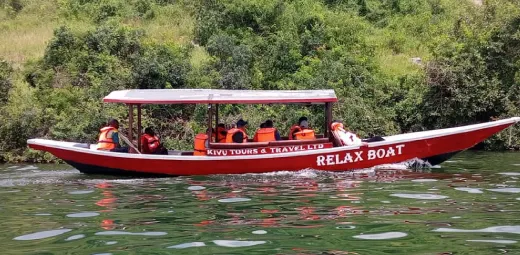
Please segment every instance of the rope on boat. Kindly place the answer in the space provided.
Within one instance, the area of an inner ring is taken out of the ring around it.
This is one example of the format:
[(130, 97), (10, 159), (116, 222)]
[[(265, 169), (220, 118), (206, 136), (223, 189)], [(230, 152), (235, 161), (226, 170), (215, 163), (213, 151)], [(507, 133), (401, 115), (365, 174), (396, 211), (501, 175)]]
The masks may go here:
[(128, 144), (128, 146), (135, 150), (138, 154), (142, 154), (140, 152), (127, 137), (120, 132), (119, 135), (123, 141), (127, 144)]

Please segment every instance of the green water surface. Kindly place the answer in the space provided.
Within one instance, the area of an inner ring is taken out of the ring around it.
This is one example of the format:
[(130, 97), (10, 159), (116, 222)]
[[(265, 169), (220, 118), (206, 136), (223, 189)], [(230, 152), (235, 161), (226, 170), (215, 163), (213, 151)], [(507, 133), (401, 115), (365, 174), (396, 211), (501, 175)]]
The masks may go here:
[(294, 173), (285, 172), (257, 175), (225, 175), (147, 179), (128, 179), (105, 176), (86, 176), (66, 165), (0, 165), (0, 254), (504, 254), (520, 254), (520, 153), (486, 153), (466, 152), (434, 169), (415, 171), (404, 169), (404, 165), (394, 165), (361, 171), (340, 173), (324, 173), (307, 170)]

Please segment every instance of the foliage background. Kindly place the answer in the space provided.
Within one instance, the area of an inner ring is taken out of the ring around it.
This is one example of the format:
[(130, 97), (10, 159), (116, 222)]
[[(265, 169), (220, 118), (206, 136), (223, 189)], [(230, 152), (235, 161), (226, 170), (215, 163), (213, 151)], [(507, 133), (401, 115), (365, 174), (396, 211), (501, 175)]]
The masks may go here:
[[(50, 155), (26, 149), (26, 139), (36, 137), (73, 141), (94, 142), (99, 129), (110, 116), (121, 119), (124, 133), (128, 114), (126, 106), (101, 103), (101, 98), (113, 90), (135, 88), (313, 89), (333, 88), (341, 101), (335, 105), (334, 116), (362, 135), (385, 135), (461, 125), (520, 115), (520, 5), (514, 0), (463, 1), (447, 0), (246, 0), (240, 1), (216, 0), (0, 0), (0, 139), (0, 161), (54, 161)], [(145, 106), (143, 126), (154, 126), (169, 148), (190, 149), (195, 134), (204, 130), (206, 114), (204, 106)], [(320, 108), (293, 106), (246, 106), (230, 105), (221, 108), (221, 119), (230, 124), (241, 117), (250, 120), (251, 132), (265, 119), (272, 118), (283, 134), (302, 115), (309, 115), (316, 129), (321, 130), (323, 115)], [(509, 145), (509, 132), (502, 132), (480, 146), (485, 149), (506, 149)], [(514, 127), (511, 145), (518, 147), (520, 130)]]

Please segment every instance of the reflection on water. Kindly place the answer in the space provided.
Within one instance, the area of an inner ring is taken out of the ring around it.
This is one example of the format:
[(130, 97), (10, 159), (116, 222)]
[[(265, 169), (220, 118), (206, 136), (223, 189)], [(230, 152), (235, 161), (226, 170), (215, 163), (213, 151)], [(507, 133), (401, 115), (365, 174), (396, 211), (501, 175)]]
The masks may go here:
[(520, 177), (520, 153), (464, 153), (439, 167), (428, 170), (408, 170), (405, 165), (387, 165), (376, 168), (342, 173), (321, 172), (305, 170), (294, 173), (285, 171), (266, 174), (223, 175), (146, 179), (128, 179), (117, 177), (83, 175), (65, 165), (0, 165), (0, 228), (0, 245), (11, 254), (28, 254), (38, 251), (60, 254), (65, 252), (81, 254), (358, 254), (520, 254), (518, 243), (520, 231), (520, 186), (517, 182)]
[(520, 234), (520, 226), (497, 226), (495, 227), (490, 227), (482, 229), (470, 229), (466, 230), (466, 229), (445, 228), (439, 228), (432, 231), (439, 232), (448, 232), (469, 233), (479, 233), (477, 232), (484, 233), (505, 233)]
[(407, 236), (407, 233), (399, 232), (385, 232), (387, 233), (371, 234), (364, 234), (353, 236), (355, 238), (369, 240), (377, 240), (392, 239), (399, 238)]
[(70, 241), (80, 239), (85, 237), (85, 235), (83, 234), (77, 234), (79, 235), (74, 235), (69, 237), (66, 239), (64, 240), (66, 241)]
[(507, 244), (512, 244), (517, 243), (517, 241), (511, 240), (466, 240), (469, 242), (479, 242), (490, 243)]
[(51, 230), (38, 232), (24, 235), (20, 236), (14, 238), (14, 240), (34, 240), (47, 238), (52, 237), (63, 234), (67, 232), (71, 231), (71, 229), (62, 229), (58, 230)]
[(474, 194), (481, 194), (484, 192), (481, 189), (477, 188), (457, 187), (459, 188), (455, 188), (455, 190), (463, 191)]
[(191, 243), (186, 243), (170, 246), (166, 248), (168, 248), (181, 249), (193, 247), (200, 247), (205, 246), (205, 243), (203, 242), (189, 242)]

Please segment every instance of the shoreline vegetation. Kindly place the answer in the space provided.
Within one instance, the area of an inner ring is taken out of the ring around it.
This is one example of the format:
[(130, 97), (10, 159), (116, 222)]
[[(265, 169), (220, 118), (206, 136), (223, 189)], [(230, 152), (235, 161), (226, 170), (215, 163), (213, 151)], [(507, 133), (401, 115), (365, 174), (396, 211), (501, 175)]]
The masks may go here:
[[(362, 136), (383, 135), (451, 127), (520, 115), (520, 7), (515, 0), (346, 0), (302, 0), (292, 1), (270, 0), (216, 1), (192, 0), (0, 0), (0, 139), (0, 162), (55, 162), (55, 158), (49, 154), (28, 149), (26, 139), (39, 137), (51, 139), (92, 143), (96, 141), (99, 129), (110, 117), (119, 119), (126, 134), (127, 106), (116, 104), (103, 104), (101, 99), (113, 90), (125, 89), (204, 88), (237, 89), (334, 89), (340, 101), (334, 107), (334, 116)], [(194, 135), (205, 130), (206, 106), (182, 105), (148, 105), (143, 108), (143, 127), (153, 126), (167, 147), (173, 149), (192, 149)], [(220, 108), (221, 121), (230, 124), (240, 118), (249, 120), (251, 134), (264, 119), (273, 119), (277, 128), (284, 134), (301, 115), (306, 115), (319, 132), (324, 118), (319, 108), (275, 105), (227, 105)], [(520, 127), (515, 127), (486, 140), (479, 148), (489, 150), (501, 150), (520, 145)]]

